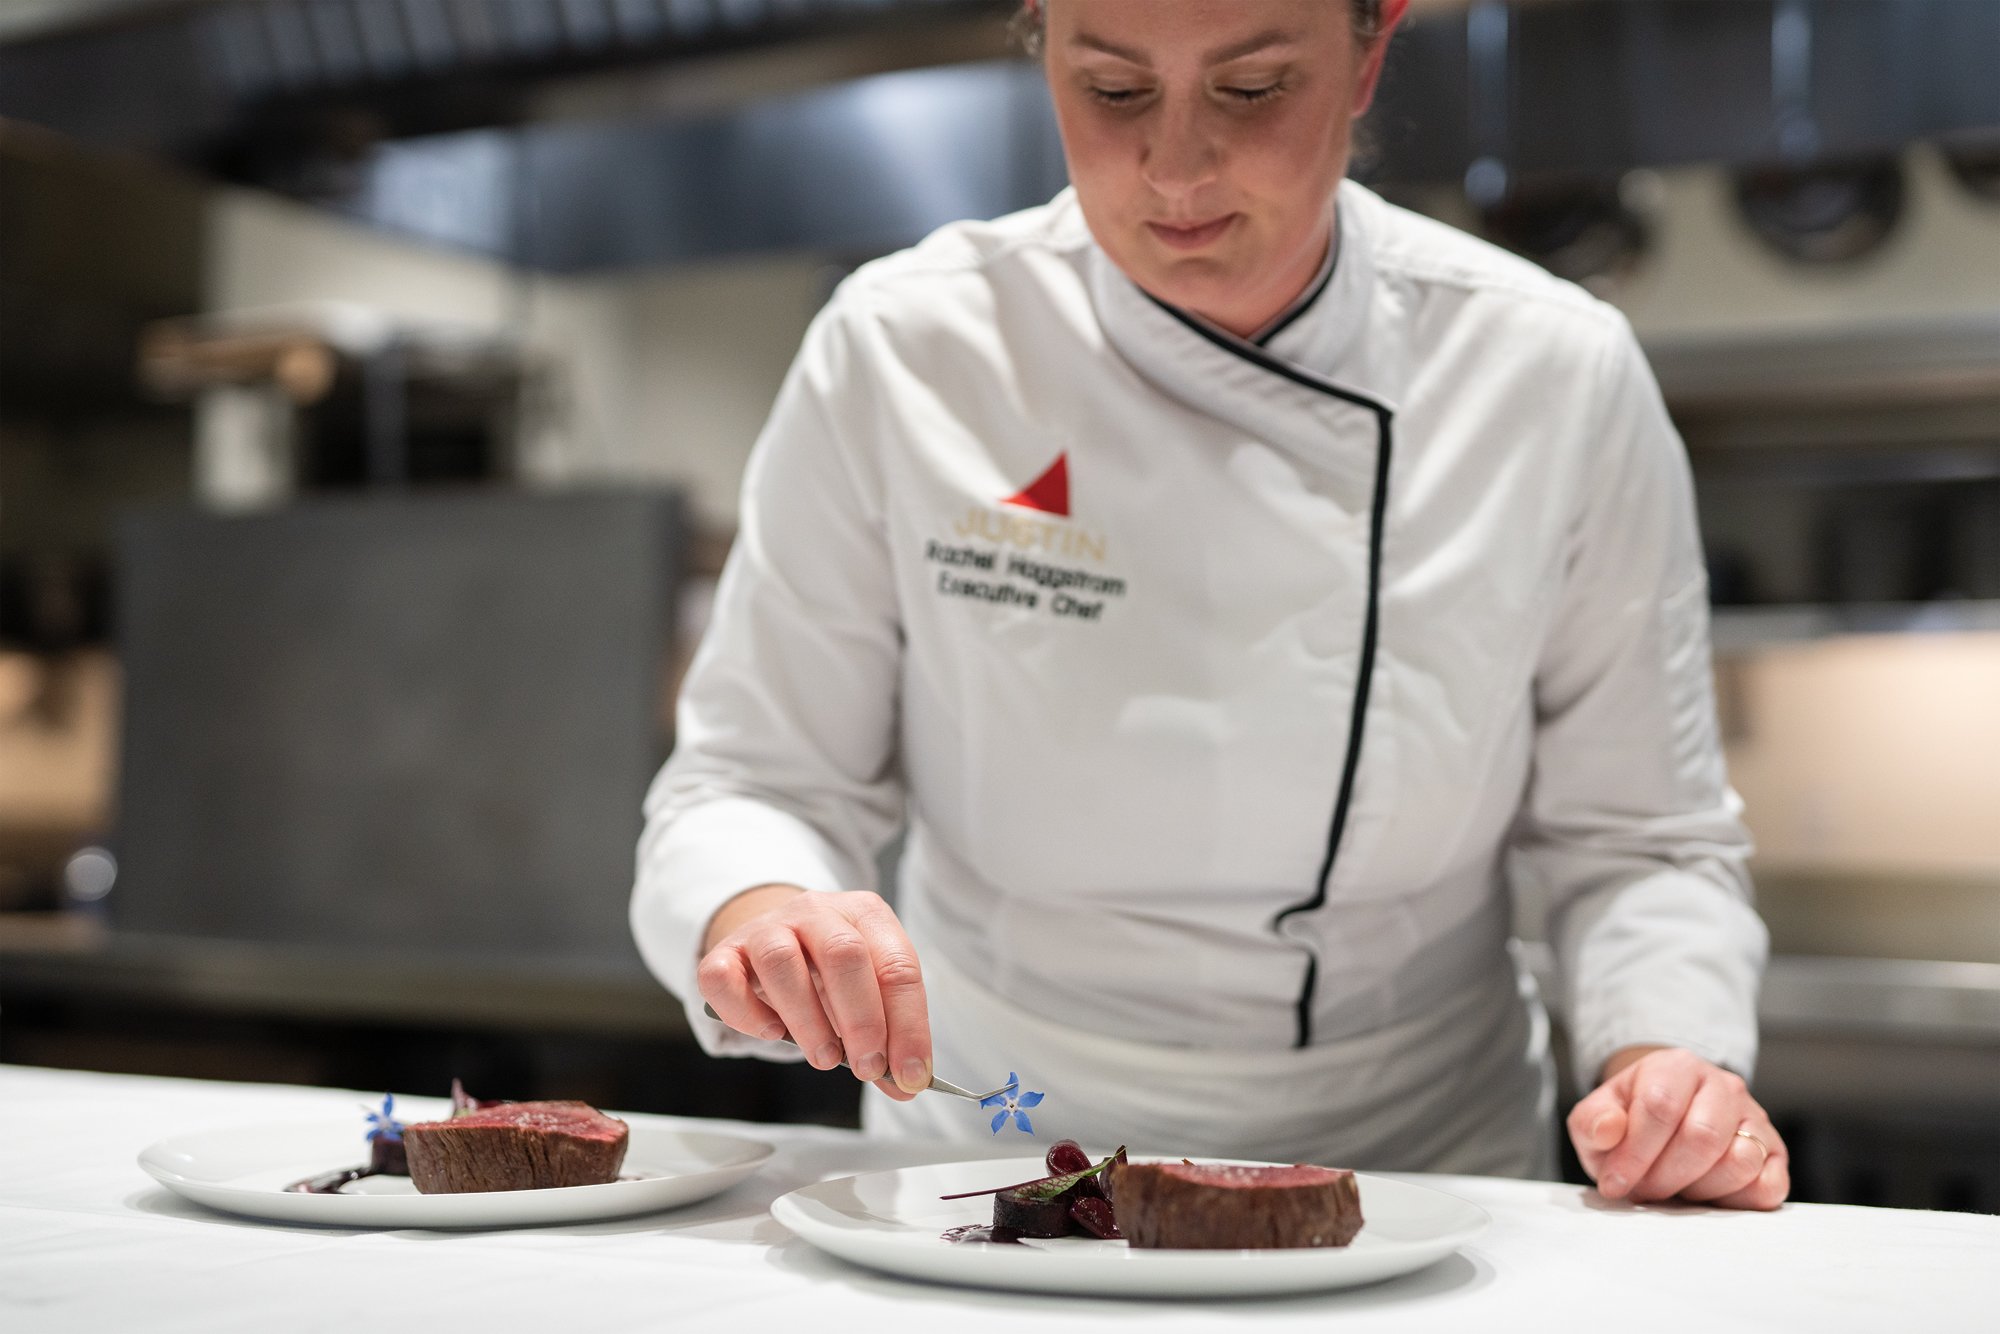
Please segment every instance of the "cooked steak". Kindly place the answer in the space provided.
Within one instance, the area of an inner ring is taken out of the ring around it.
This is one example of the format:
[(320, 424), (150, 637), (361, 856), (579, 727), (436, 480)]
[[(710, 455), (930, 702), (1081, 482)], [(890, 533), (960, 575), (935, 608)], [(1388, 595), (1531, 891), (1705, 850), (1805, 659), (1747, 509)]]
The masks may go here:
[(458, 1115), (448, 1120), (410, 1124), (403, 1129), (410, 1175), (419, 1192), (428, 1194), (522, 1190), (608, 1183), (616, 1179), (628, 1147), (628, 1125), (576, 1100), (505, 1103)]
[(1209, 1249), (1334, 1247), (1347, 1245), (1363, 1226), (1358, 1186), (1351, 1171), (1310, 1166), (1268, 1167), (1174, 1164), (1127, 1164), (1113, 1167), (1111, 1184), (1118, 1226), (1134, 1248)]

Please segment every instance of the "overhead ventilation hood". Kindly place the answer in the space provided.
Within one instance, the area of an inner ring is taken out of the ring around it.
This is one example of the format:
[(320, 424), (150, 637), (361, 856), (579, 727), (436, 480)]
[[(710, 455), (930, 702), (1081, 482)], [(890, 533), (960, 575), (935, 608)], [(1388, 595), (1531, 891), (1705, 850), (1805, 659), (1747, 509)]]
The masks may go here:
[[(1038, 71), (1009, 54), (1005, 24), (1014, 0), (97, 0), (77, 22), (0, 30), (0, 114), (333, 207), (363, 220), (545, 269), (588, 270), (782, 246), (867, 251), (903, 244), (947, 217), (1001, 212), (1042, 199), (1062, 180), (1059, 148)], [(1546, 191), (1571, 183), (1596, 192), (1632, 168), (1714, 162), (1758, 169), (1781, 222), (1798, 208), (1781, 174), (1878, 161), (1919, 138), (1951, 143), (1974, 165), (1989, 162), (2000, 115), (2000, 2), (1931, 0), (1478, 0), (1423, 6), (1397, 39), (1358, 171), (1388, 187), (1462, 187), (1477, 205), (1547, 224)]]

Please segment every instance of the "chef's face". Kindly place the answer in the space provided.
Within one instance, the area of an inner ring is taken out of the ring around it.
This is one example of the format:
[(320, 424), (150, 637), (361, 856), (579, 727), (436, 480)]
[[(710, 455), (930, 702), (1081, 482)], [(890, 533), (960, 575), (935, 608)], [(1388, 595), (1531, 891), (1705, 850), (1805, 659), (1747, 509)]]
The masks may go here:
[(1388, 37), (1407, 0), (1387, 0), (1380, 35), (1368, 40), (1355, 32), (1350, 0), (1055, 0), (1047, 5), (1044, 59), (1072, 181), (1092, 235), (1122, 270), (1151, 295), (1246, 335), (1270, 320), (1303, 290), (1324, 260), (1331, 233), (1334, 192), (1349, 163), (1352, 125), (1372, 98)]

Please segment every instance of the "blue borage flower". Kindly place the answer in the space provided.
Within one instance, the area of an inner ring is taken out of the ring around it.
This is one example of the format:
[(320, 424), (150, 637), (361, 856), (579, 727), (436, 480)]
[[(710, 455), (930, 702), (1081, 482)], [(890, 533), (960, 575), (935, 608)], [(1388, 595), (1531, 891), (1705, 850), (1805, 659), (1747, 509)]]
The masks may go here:
[(1024, 1093), (1019, 1091), (1019, 1076), (1014, 1072), (1010, 1072), (1007, 1087), (982, 1100), (980, 1105), (985, 1108), (999, 1108), (991, 1123), (991, 1131), (997, 1136), (1011, 1115), (1019, 1131), (1030, 1134), (1036, 1133), (1024, 1109), (1036, 1107), (1043, 1099), (1044, 1093), (1037, 1091)]
[(403, 1136), (404, 1124), (395, 1118), (393, 1110), (393, 1094), (385, 1094), (380, 1111), (363, 1108), (371, 1128), (366, 1135), (367, 1141), (385, 1140), (391, 1142), (400, 1142)]

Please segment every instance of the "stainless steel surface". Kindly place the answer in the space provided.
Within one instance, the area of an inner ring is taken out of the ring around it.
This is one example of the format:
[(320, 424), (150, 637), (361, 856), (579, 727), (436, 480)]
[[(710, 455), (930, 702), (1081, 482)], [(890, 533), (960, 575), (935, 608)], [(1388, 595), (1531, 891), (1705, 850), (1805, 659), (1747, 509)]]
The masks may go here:
[(1745, 653), (1782, 644), (1811, 642), (1844, 635), (2000, 633), (2000, 600), (1917, 603), (1834, 605), (1797, 605), (1717, 608), (1712, 615), (1711, 634), (1714, 653), (1724, 656)]
[(90, 1000), (254, 1018), (454, 1026), (499, 1032), (565, 1032), (612, 1036), (683, 1038), (689, 1033), (681, 1006), (651, 978), (610, 968), (554, 964), (537, 956), (449, 957), (106, 932), (86, 920), (0, 914), (0, 992), (11, 999)]
[(661, 704), (686, 525), (678, 493), (640, 488), (540, 495), (470, 489), (315, 500), (256, 515), (222, 516), (176, 507), (129, 518), (118, 571), (118, 630), (125, 691), (118, 825), (119, 882), (105, 904), (124, 930), (411, 955), (541, 958), (646, 976), (626, 920), (639, 801), (667, 749)]
[(1796, 1032), (1823, 1035), (1886, 1036), (1914, 1039), (1948, 1039), (2000, 1044), (2000, 964), (1886, 959), (1780, 956), (1771, 961), (1760, 1000), (1760, 1019), (1767, 1035)]
[[(1885, 1117), (2000, 1116), (2000, 964), (1778, 955), (1771, 958), (1759, 1003), (1761, 1041), (1753, 1091), (1774, 1114), (1818, 1118), (1857, 1115)], [(1523, 950), (1555, 1020), (1561, 1053), (1566, 1023), (1552, 957), (1546, 945), (1533, 942)], [(1565, 1069), (1571, 1097), (1576, 1093), (1576, 1076)]]
[[(0, 44), (0, 114), (342, 208), (355, 216), (528, 263), (601, 267), (780, 244), (761, 230), (690, 230), (670, 216), (692, 194), (720, 217), (750, 218), (779, 181), (686, 174), (706, 151), (677, 147), (687, 127), (658, 113), (764, 97), (705, 133), (821, 182), (825, 144), (777, 111), (768, 94), (886, 70), (1006, 56), (1007, 0), (510, 1), (506, 6), (426, 0), (360, 5), (338, 0), (191, 0), (184, 4), (108, 9), (95, 27)], [(1538, 181), (1612, 180), (1633, 167), (1713, 162), (1802, 166), (1943, 135), (1977, 136), (2000, 125), (2000, 84), (1989, 76), (2000, 6), (1963, 0), (1554, 0), (1548, 3), (1430, 7), (1400, 33), (1377, 104), (1371, 174), (1382, 183), (1437, 186), (1487, 180), (1498, 192)], [(938, 126), (977, 124), (885, 194), (868, 175), (814, 201), (899, 220), (942, 193), (990, 215), (1048, 195), (1043, 168), (992, 178), (990, 139), (1011, 140), (1053, 157), (1054, 127), (1037, 71), (1017, 61), (1024, 99), (995, 117), (977, 78), (946, 79), (879, 141), (934, 140)], [(666, 206), (669, 244), (647, 251), (620, 217)], [(855, 229), (835, 218), (822, 234), (809, 212), (795, 224), (812, 246), (850, 246)], [(1494, 15), (1505, 18), (1504, 62), (1474, 59)], [(914, 234), (870, 231), (871, 248), (900, 247)], [(801, 48), (832, 39), (839, 53), (800, 63)]]
[[(1767, 1035), (1810, 1034), (1827, 1037), (1881, 1037), (1991, 1044), (2000, 1057), (2000, 964), (1778, 955), (1770, 960), (1759, 1001), (1759, 1021)], [(1552, 950), (1543, 942), (1527, 942), (1521, 948), (1555, 1017), (1566, 1019)], [(1991, 1091), (2000, 1099), (2000, 1084)]]
[[(1790, 416), (1830, 407), (1850, 409), (1857, 404), (1916, 406), (1945, 402), (2000, 404), (2000, 314), (1913, 321), (1879, 322), (1862, 329), (1826, 332), (1655, 339), (1647, 341), (1647, 355), (1676, 417), (1760, 410), (1785, 410)], [(1990, 434), (1993, 419), (1989, 412), (1980, 419)]]

